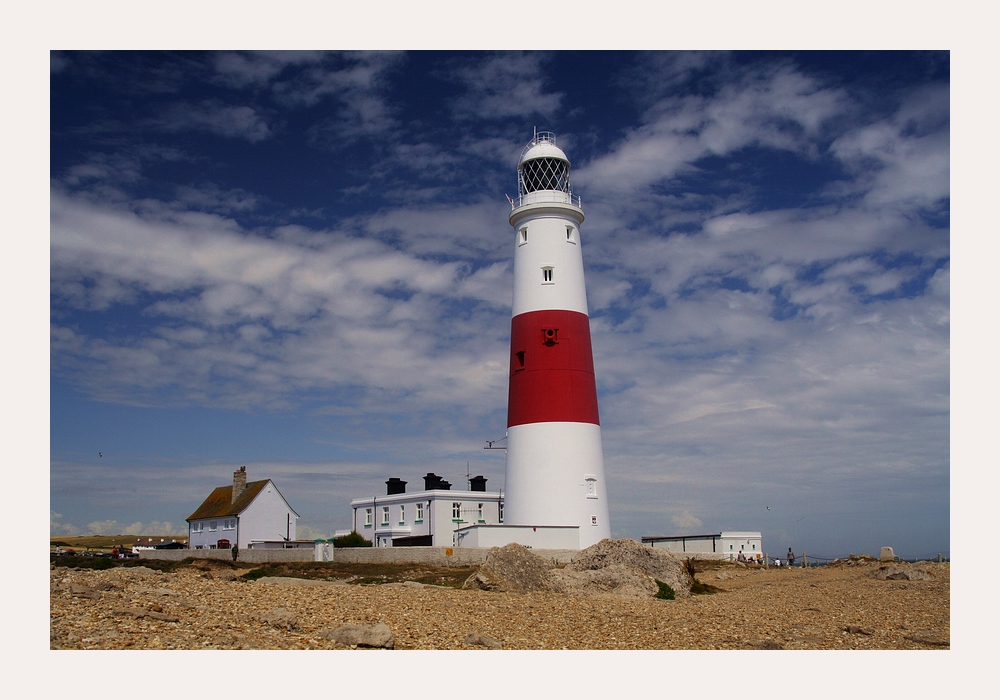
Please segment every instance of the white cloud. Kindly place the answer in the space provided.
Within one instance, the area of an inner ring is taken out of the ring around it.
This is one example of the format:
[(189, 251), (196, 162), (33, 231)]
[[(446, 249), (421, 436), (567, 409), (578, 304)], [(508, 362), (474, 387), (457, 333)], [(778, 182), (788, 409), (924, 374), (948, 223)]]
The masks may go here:
[(816, 80), (790, 68), (783, 66), (763, 71), (747, 72), (741, 80), (724, 85), (716, 95), (702, 96), (666, 97), (647, 110), (642, 124), (629, 130), (615, 149), (574, 171), (575, 184), (586, 187), (589, 196), (609, 196), (624, 192), (640, 192), (651, 186), (690, 171), (700, 159), (710, 155), (727, 155), (748, 146), (760, 146), (797, 153), (807, 157), (818, 156), (813, 139), (829, 120), (843, 113), (850, 103), (844, 91), (824, 87)]
[(557, 92), (546, 92), (545, 75), (542, 69), (544, 57), (537, 53), (506, 53), (492, 54), (481, 59), (477, 57), (451, 71), (449, 76), (464, 87), (466, 92), (452, 102), (451, 108), (458, 120), (473, 118), (495, 120), (509, 117), (539, 115), (550, 119), (562, 104), (564, 94)]
[(229, 105), (217, 100), (207, 100), (199, 104), (175, 104), (165, 110), (161, 116), (149, 122), (155, 127), (173, 132), (182, 131), (205, 131), (218, 135), (231, 138), (241, 138), (253, 143), (264, 141), (273, 135), (267, 120), (256, 108), (245, 105)]

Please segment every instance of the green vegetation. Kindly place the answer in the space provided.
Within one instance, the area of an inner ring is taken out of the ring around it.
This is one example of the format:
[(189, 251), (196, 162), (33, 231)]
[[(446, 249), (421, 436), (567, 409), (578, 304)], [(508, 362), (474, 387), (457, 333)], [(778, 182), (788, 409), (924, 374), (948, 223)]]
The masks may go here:
[(720, 589), (709, 584), (706, 584), (694, 579), (692, 583), (691, 590), (692, 595), (705, 595), (717, 593)]
[(692, 595), (704, 595), (717, 593), (721, 590), (709, 584), (705, 584), (697, 580), (695, 564), (691, 558), (687, 558), (684, 563), (685, 569), (692, 579), (691, 590)]
[(658, 579), (654, 579), (659, 589), (655, 597), (658, 599), (669, 600), (675, 600), (675, 591), (666, 583)]
[(258, 568), (257, 569), (253, 569), (241, 575), (241, 579), (245, 581), (253, 581), (259, 579), (263, 577), (268, 576), (268, 571), (264, 569)]
[(366, 539), (354, 530), (350, 534), (339, 537), (333, 539), (333, 544), (335, 548), (362, 547), (372, 547), (372, 542)]

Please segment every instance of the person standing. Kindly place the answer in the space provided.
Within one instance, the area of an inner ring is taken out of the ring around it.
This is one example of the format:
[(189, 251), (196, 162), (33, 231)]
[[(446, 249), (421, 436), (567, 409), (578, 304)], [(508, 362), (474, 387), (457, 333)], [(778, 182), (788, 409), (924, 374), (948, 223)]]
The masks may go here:
[(238, 545), (234, 544), (231, 551), (232, 551), (232, 559), (233, 561), (237, 561), (238, 557)]
[(793, 553), (791, 548), (789, 547), (786, 558), (788, 567), (794, 565), (795, 556)]

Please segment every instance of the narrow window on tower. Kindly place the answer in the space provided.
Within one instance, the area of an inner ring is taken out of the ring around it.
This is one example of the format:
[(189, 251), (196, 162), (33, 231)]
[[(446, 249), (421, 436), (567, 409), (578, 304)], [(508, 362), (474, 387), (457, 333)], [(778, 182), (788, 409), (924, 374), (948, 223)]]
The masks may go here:
[(519, 229), (519, 244), (522, 245), (527, 242), (527, 227)]
[(550, 266), (542, 267), (543, 279), (543, 284), (551, 284), (554, 282), (553, 277), (554, 268)]
[(571, 226), (566, 226), (566, 241), (573, 244), (577, 243), (574, 237), (574, 228)]
[(514, 371), (519, 371), (525, 369), (525, 351), (521, 350), (516, 352), (514, 356)]

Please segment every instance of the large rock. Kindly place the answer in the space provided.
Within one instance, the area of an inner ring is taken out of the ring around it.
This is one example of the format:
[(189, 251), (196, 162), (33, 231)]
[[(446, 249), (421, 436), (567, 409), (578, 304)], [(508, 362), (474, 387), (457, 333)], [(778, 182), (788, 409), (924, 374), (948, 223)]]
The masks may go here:
[(271, 626), (282, 628), (292, 631), (300, 629), (300, 625), (296, 616), (291, 612), (283, 608), (274, 608), (265, 612), (260, 618), (262, 622)]
[(930, 580), (932, 577), (928, 571), (905, 563), (898, 564), (882, 565), (868, 575), (881, 580)]
[(394, 640), (390, 628), (384, 623), (380, 622), (373, 626), (347, 625), (320, 632), (318, 636), (331, 640), (343, 645), (361, 647), (394, 649)]
[(594, 596), (608, 596), (624, 598), (644, 598), (655, 597), (658, 587), (653, 577), (636, 568), (620, 564), (611, 564), (604, 568), (592, 570), (578, 571), (567, 569), (553, 569), (550, 573), (549, 582), (551, 590), (571, 595)]
[(606, 539), (580, 552), (565, 568), (558, 569), (549, 561), (519, 544), (511, 544), (491, 550), (485, 562), (464, 584), (463, 588), (508, 592), (548, 591), (574, 595), (637, 598), (655, 597), (659, 590), (657, 579), (669, 585), (678, 597), (690, 596), (692, 580), (682, 561), (665, 550), (644, 546), (634, 540), (624, 539), (616, 540)]
[(548, 560), (531, 552), (528, 548), (516, 543), (512, 543), (499, 548), (493, 548), (480, 568), (465, 581), (462, 588), (509, 592), (525, 592), (549, 590), (548, 577), (553, 566)]
[[(625, 539), (605, 539), (583, 550), (566, 566), (564, 571), (575, 572), (591, 572), (603, 570), (617, 572), (624, 582), (626, 577), (625, 570), (632, 569), (643, 573), (652, 579), (657, 579), (669, 585), (678, 597), (689, 597), (693, 581), (682, 560), (666, 550), (643, 545), (635, 540)], [(653, 581), (650, 595), (655, 595), (659, 589)], [(639, 579), (632, 575), (633, 585), (638, 585)], [(595, 586), (601, 581), (605, 578), (595, 578)]]

